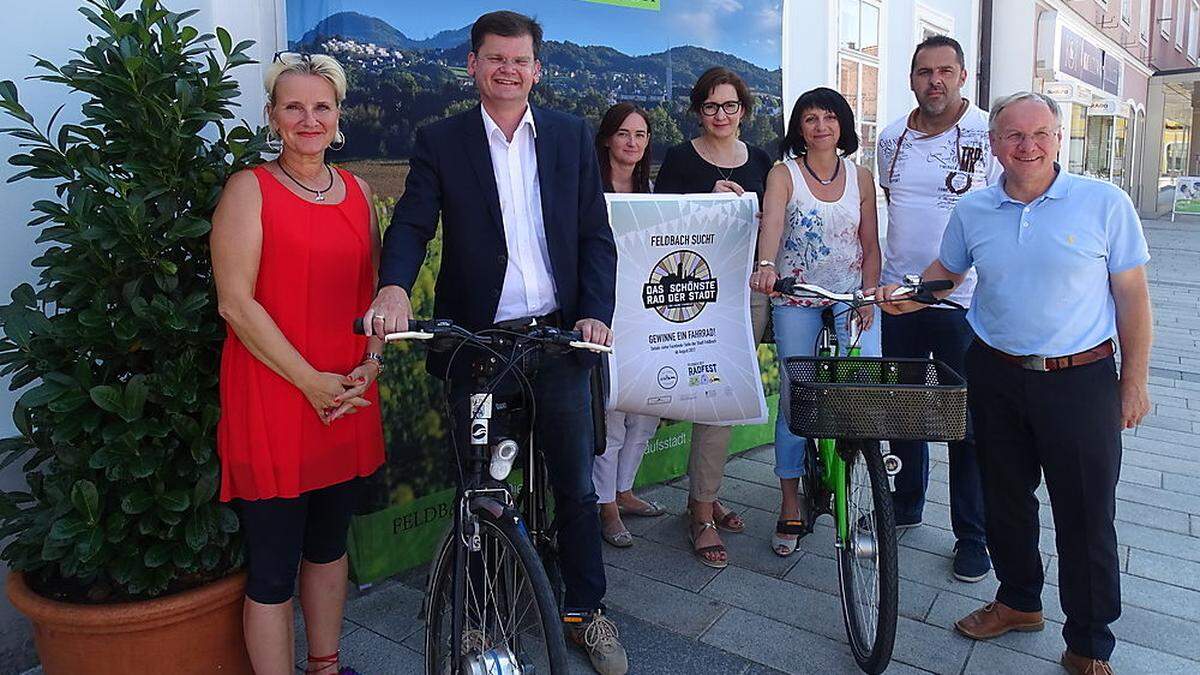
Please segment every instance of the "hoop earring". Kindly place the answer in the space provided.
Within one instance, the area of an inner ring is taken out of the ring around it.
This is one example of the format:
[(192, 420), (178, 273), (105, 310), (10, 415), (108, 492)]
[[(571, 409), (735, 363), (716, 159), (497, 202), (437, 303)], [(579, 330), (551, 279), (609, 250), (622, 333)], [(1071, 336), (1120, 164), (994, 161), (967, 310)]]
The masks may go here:
[(268, 151), (278, 154), (282, 152), (282, 141), (273, 126), (269, 126), (268, 128), (265, 145)]
[(346, 138), (343, 132), (339, 129), (336, 134), (333, 142), (329, 147), (329, 149), (336, 152), (342, 149), (346, 142)]

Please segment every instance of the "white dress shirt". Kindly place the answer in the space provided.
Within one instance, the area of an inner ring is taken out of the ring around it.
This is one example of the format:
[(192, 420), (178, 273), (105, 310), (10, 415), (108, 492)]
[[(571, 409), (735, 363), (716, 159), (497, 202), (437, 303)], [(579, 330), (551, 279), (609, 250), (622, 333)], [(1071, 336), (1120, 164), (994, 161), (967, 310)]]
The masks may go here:
[(483, 121), (498, 193), (507, 248), (507, 264), (495, 318), (497, 322), (515, 318), (545, 315), (559, 309), (552, 275), (542, 209), (535, 143), (536, 131), (531, 108), (527, 108), (510, 142), (488, 113), (481, 107)]

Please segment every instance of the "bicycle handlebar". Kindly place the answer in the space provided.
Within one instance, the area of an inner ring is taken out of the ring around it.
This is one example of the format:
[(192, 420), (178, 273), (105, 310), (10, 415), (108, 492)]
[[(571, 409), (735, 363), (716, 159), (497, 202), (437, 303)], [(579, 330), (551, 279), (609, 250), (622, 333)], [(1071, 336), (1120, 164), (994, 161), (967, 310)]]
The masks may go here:
[(860, 289), (849, 293), (837, 293), (813, 284), (798, 283), (794, 277), (779, 278), (774, 285), (774, 290), (785, 295), (804, 297), (819, 297), (838, 302), (844, 302), (855, 307), (886, 302), (893, 299), (900, 300), (911, 300), (925, 304), (956, 304), (951, 301), (934, 297), (932, 293), (953, 288), (953, 281), (942, 279), (923, 281), (915, 275), (905, 276), (905, 283), (897, 288), (889, 298), (878, 299), (873, 295), (867, 296)]
[[(510, 339), (514, 333), (528, 341), (601, 353), (613, 353), (612, 347), (584, 341), (579, 331), (561, 329), (534, 322), (531, 318), (527, 324), (510, 328), (496, 329), (488, 329), (478, 332), (474, 332), (444, 319), (419, 320), (413, 319), (408, 322), (409, 330), (387, 334), (382, 338), (387, 342), (407, 340), (437, 340), (448, 339), (486, 344), (494, 342), (498, 336), (496, 331)], [(353, 328), (354, 334), (365, 334), (362, 318), (355, 318)]]

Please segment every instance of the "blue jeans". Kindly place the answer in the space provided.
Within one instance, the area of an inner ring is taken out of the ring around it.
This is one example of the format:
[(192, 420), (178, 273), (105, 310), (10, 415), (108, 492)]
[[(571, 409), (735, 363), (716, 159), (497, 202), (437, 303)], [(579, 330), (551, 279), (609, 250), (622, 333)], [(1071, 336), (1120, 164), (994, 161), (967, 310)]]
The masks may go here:
[[(780, 366), (780, 413), (777, 417), (775, 439), (775, 474), (782, 479), (797, 478), (805, 474), (804, 458), (807, 440), (794, 434), (788, 429), (786, 412), (790, 406), (790, 388), (787, 383), (784, 361), (788, 356), (814, 356), (816, 339), (822, 328), (822, 307), (800, 307), (776, 305), (772, 307), (775, 339)], [(871, 327), (860, 335), (859, 346), (863, 356), (880, 356), (880, 343), (879, 310), (875, 309), (875, 319)], [(849, 329), (846, 324), (847, 314), (842, 314), (834, 319), (839, 347), (843, 354), (847, 352), (850, 345)], [(849, 308), (843, 302), (832, 305), (835, 314)]]
[[(882, 345), (884, 355), (894, 357), (937, 358), (961, 375), (965, 372), (965, 355), (975, 335), (966, 320), (966, 310), (930, 308), (918, 312), (897, 316), (884, 314), (882, 324)], [(949, 492), (952, 529), (958, 542), (986, 543), (983, 492), (972, 424), (968, 416), (967, 437), (962, 441), (949, 443)], [(928, 483), (929, 455), (927, 442), (891, 441), (891, 452), (901, 459), (902, 467), (894, 482), (893, 502), (897, 523), (921, 521)]]
[[(601, 546), (601, 529), (593, 480), (594, 437), (589, 376), (589, 368), (569, 355), (557, 358), (528, 358), (533, 367), (526, 370), (532, 386), (537, 415), (533, 431), (534, 444), (544, 453), (549, 482), (553, 492), (559, 563), (564, 585), (563, 610), (589, 612), (601, 608), (606, 585)], [(451, 400), (457, 417), (472, 389), (470, 379), (451, 379)], [(496, 392), (515, 392), (517, 387), (514, 377), (509, 375)], [(469, 442), (466, 428), (459, 432), (460, 443)]]

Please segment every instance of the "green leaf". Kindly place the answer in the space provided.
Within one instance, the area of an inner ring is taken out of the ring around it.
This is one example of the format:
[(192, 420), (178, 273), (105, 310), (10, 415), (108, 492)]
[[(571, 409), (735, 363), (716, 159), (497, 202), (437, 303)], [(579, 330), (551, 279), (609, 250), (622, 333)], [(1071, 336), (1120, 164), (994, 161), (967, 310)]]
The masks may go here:
[(75, 482), (71, 491), (71, 501), (76, 510), (81, 514), (89, 525), (95, 525), (98, 521), (100, 514), (98, 489), (91, 480), (82, 479)]
[(232, 38), (226, 29), (218, 26), (215, 31), (222, 50), (223, 54), (227, 56), (232, 52)]
[(130, 379), (126, 386), (123, 401), (123, 409), (120, 415), (127, 421), (134, 421), (141, 417), (149, 393), (149, 389), (145, 382), (145, 376), (137, 375)]
[(186, 524), (184, 532), (187, 545), (194, 551), (199, 552), (208, 542), (208, 537), (207, 530), (199, 517), (191, 517)]
[(237, 516), (231, 509), (223, 505), (219, 507), (219, 530), (227, 534), (231, 534), (237, 532), (239, 528), (239, 522)]
[(170, 545), (160, 542), (151, 546), (146, 552), (143, 558), (144, 564), (148, 567), (153, 568), (161, 566), (170, 560)]
[(89, 394), (93, 402), (99, 407), (107, 412), (118, 413), (122, 412), (123, 398), (119, 390), (112, 386), (108, 385), (98, 385), (90, 389)]
[(179, 489), (165, 493), (158, 498), (158, 504), (163, 508), (169, 511), (178, 512), (185, 511), (189, 506), (191, 502), (187, 489)]
[(62, 386), (54, 383), (47, 382), (28, 390), (20, 397), (19, 402), (22, 405), (29, 408), (38, 408), (46, 405), (55, 400), (63, 394), (64, 390)]
[(48, 536), (50, 539), (60, 543), (66, 543), (71, 541), (90, 530), (92, 526), (77, 517), (72, 516), (68, 516), (54, 522), (50, 529)]
[(81, 562), (88, 562), (94, 559), (104, 549), (104, 534), (102, 530), (98, 528), (94, 528), (76, 545), (76, 552)]
[(124, 495), (121, 500), (121, 507), (124, 512), (128, 514), (139, 514), (144, 512), (154, 504), (154, 497), (142, 489), (139, 488)]

